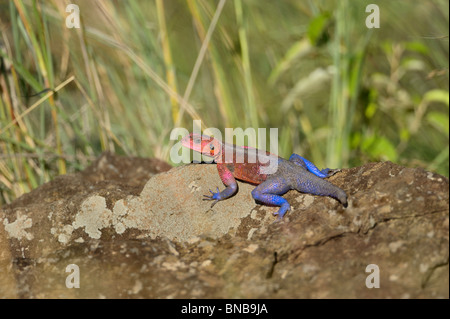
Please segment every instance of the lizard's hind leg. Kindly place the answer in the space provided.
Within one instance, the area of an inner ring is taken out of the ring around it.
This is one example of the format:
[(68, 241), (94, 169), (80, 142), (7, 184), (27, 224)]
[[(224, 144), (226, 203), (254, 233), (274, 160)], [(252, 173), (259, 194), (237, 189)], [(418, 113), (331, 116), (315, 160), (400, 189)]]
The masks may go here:
[(308, 160), (297, 154), (293, 153), (288, 160), (300, 166), (317, 176), (321, 178), (324, 178), (329, 177), (333, 175), (340, 170), (337, 170), (326, 168), (322, 170), (319, 170), (313, 163)]
[(283, 179), (279, 177), (280, 178), (271, 178), (267, 180), (259, 185), (252, 191), (252, 195), (254, 199), (264, 204), (280, 206), (280, 209), (273, 215), (278, 215), (278, 220), (280, 220), (289, 209), (290, 211), (290, 206), (286, 199), (279, 195), (286, 193), (290, 188)]

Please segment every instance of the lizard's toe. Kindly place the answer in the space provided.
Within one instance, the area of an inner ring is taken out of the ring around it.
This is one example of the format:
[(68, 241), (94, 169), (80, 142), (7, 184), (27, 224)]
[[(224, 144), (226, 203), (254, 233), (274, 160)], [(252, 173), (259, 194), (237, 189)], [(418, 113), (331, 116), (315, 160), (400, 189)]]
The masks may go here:
[(283, 203), (278, 211), (273, 213), (274, 216), (278, 216), (277, 219), (278, 221), (282, 219), (286, 212), (290, 210), (290, 205), (286, 202), (287, 203)]
[(281, 222), (283, 220), (283, 216), (279, 216), (278, 213), (274, 213), (275, 217), (276, 215), (277, 217), (272, 223), (272, 224), (276, 224)]
[(322, 170), (323, 173), (326, 174), (326, 177), (330, 177), (342, 171), (342, 169), (328, 169), (330, 168)]
[(210, 200), (208, 201), (213, 200), (218, 200), (212, 195), (202, 195), (204, 196), (203, 200)]
[(211, 204), (211, 208), (215, 207), (214, 206), (219, 200), (218, 199), (216, 200)]
[(206, 195), (202, 195), (206, 198), (203, 198), (203, 200), (214, 201), (211, 205), (211, 208), (213, 208), (215, 204), (220, 200), (213, 197), (214, 196)]

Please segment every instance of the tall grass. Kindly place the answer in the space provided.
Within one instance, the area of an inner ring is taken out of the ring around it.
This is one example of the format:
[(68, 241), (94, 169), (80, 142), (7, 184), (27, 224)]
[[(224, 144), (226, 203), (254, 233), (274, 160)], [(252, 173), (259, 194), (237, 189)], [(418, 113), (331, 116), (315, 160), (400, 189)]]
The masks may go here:
[(391, 160), (403, 165), (424, 167), (448, 176), (448, 2), (439, 0), (415, 2), (380, 1), (381, 28), (370, 30), (365, 27), (365, 7), (371, 1), (253, 1), (231, 0), (78, 1), (81, 17), (81, 29), (67, 29), (65, 25), (67, 3), (63, 1), (14, 0), (0, 2), (0, 55), (3, 65), (0, 76), (0, 204), (9, 202), (57, 175), (82, 169), (104, 150), (124, 154), (169, 159), (171, 129), (178, 126), (192, 129), (192, 119), (201, 119), (205, 127), (279, 127), (279, 155), (286, 156), (293, 152), (301, 153), (319, 166), (346, 167), (379, 160)]
[(350, 6), (349, 0), (343, 0), (336, 11), (336, 20), (332, 46), (334, 50), (331, 53), (333, 60), (334, 71), (329, 106), (329, 116), (328, 120), (330, 131), (327, 141), (327, 163), (333, 167), (341, 167), (344, 163), (347, 165), (350, 158), (350, 144), (354, 114), (360, 91), (363, 64), (366, 53), (368, 43), (373, 33), (373, 29), (366, 29), (355, 36), (355, 30), (361, 30), (361, 20), (351, 19), (346, 18), (350, 16), (358, 16), (358, 12), (365, 12), (363, 5)]

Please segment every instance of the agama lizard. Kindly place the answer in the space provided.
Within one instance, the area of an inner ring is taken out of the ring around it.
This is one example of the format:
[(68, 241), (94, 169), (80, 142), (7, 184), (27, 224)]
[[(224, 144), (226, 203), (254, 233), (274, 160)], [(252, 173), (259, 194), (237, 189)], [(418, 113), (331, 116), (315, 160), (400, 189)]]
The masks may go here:
[[(204, 195), (206, 200), (213, 200), (212, 207), (219, 201), (229, 198), (236, 193), (238, 188), (236, 179), (245, 181), (258, 186), (251, 192), (254, 199), (264, 204), (280, 206), (279, 210), (275, 213), (280, 220), (290, 208), (289, 203), (281, 195), (294, 188), (299, 192), (332, 197), (338, 200), (343, 206), (347, 208), (347, 195), (343, 190), (324, 179), (334, 174), (337, 170), (326, 169), (320, 170), (311, 162), (296, 154), (292, 154), (288, 160), (281, 158), (270, 153), (253, 148), (237, 146), (222, 142), (212, 137), (195, 133), (191, 133), (182, 139), (182, 145), (212, 158), (216, 162), (219, 175), (226, 188), (220, 192), (217, 186), (217, 192), (210, 191), (212, 195)], [(271, 174), (264, 174), (262, 168), (268, 165), (269, 156), (277, 161), (277, 171)], [(231, 152), (231, 160), (225, 157), (226, 152)], [(249, 162), (250, 158), (257, 159)], [(241, 157), (242, 161), (236, 160)]]

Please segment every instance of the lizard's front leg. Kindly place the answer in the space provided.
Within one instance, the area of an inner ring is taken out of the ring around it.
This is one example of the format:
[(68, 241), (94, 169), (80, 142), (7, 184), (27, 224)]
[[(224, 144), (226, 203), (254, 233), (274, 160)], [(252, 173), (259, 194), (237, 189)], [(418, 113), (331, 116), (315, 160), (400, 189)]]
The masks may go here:
[(286, 199), (279, 195), (286, 193), (290, 188), (290, 187), (282, 177), (273, 177), (268, 179), (264, 182), (259, 185), (252, 191), (252, 195), (254, 199), (262, 203), (269, 205), (273, 205), (280, 206), (280, 209), (273, 215), (278, 215), (278, 220), (280, 220), (289, 209), (290, 211), (290, 206)]
[(211, 208), (219, 201), (229, 198), (237, 192), (237, 183), (232, 173), (228, 168), (225, 163), (217, 163), (217, 167), (219, 176), (226, 187), (221, 193), (217, 186), (217, 192), (210, 191), (212, 195), (203, 195), (205, 196), (204, 200), (214, 200), (211, 206)]

